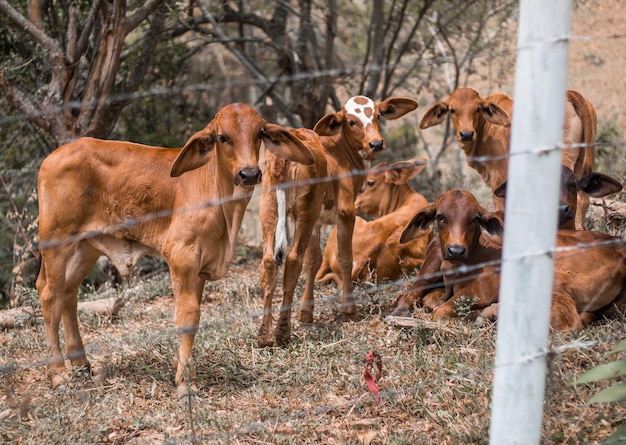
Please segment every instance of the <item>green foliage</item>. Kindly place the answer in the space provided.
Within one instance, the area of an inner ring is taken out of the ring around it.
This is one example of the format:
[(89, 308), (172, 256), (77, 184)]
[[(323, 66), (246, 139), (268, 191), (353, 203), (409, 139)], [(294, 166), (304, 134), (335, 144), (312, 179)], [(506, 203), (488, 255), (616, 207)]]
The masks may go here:
[(455, 309), (458, 316), (463, 320), (467, 318), (471, 313), (472, 309), (474, 305), (478, 300), (478, 296), (470, 297), (465, 295), (460, 297), (454, 301), (455, 305)]
[[(600, 381), (601, 380), (618, 378), (626, 375), (626, 360), (622, 360), (613, 362), (595, 367), (585, 373), (575, 383), (580, 384)], [(602, 390), (590, 399), (586, 404), (599, 403), (605, 403), (626, 402), (626, 383), (617, 383)], [(626, 444), (626, 423), (617, 429), (603, 444)], [(626, 351), (626, 339), (623, 339), (611, 352), (611, 354)]]

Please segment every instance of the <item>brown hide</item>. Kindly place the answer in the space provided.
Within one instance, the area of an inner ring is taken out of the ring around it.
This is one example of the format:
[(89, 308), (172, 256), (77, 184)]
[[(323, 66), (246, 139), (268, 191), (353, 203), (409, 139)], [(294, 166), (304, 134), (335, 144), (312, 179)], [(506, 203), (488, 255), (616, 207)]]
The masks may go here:
[[(424, 115), (420, 123), (420, 128), (424, 129), (442, 123), (449, 115), (455, 131), (456, 140), (465, 153), (469, 166), (475, 169), (481, 176), (486, 184), (493, 190), (505, 181), (507, 176), (509, 143), (510, 139), (510, 117), (512, 113), (513, 101), (504, 94), (495, 94), (485, 98), (481, 97), (475, 90), (468, 88), (458, 88), (452, 92), (448, 98), (433, 105)], [(494, 211), (504, 210), (504, 200), (494, 195)]]
[(261, 142), (278, 155), (309, 164), (315, 160), (305, 144), (282, 127), (265, 122), (251, 106), (234, 103), (223, 108), (205, 128), (192, 136), (182, 148), (160, 148), (125, 142), (82, 138), (59, 148), (43, 161), (38, 177), (41, 263), (37, 286), (41, 299), (49, 354), (49, 372), (53, 387), (62, 387), (66, 379), (64, 360), (59, 341), (59, 323), (63, 321), (67, 356), (75, 367), (90, 368), (79, 331), (76, 311), (78, 287), (101, 254), (106, 254), (126, 277), (143, 254), (162, 256), (169, 265), (176, 308), (175, 322), (179, 335), (176, 381), (179, 398), (194, 392), (192, 356), (193, 339), (200, 320), (200, 304), (205, 281), (221, 278), (227, 271), (243, 215), (253, 187), (262, 180), (258, 162)]
[[(352, 281), (359, 281), (375, 279), (398, 279), (405, 273), (413, 271), (421, 266), (429, 242), (432, 237), (432, 229), (425, 229), (423, 235), (407, 243), (400, 243), (399, 239), (404, 227), (413, 216), (416, 210), (429, 204), (426, 199), (410, 187), (409, 181), (422, 171), (428, 162), (425, 158), (417, 158), (407, 161), (400, 161), (393, 164), (381, 163), (372, 168), (368, 174), (362, 191), (357, 198), (355, 205), (357, 212), (377, 219), (370, 221), (357, 217), (352, 241), (353, 257)], [(321, 266), (315, 278), (322, 282), (333, 280), (340, 286), (342, 275), (338, 260), (337, 234), (334, 228), (330, 233), (325, 248)]]
[[(450, 94), (449, 98), (435, 104), (426, 112), (420, 123), (420, 128), (427, 128), (440, 123), (449, 115), (455, 131), (457, 142), (467, 156), (468, 164), (480, 174), (484, 181), (493, 191), (506, 180), (510, 139), (510, 116), (512, 116), (513, 101), (504, 94), (498, 93), (483, 99), (474, 89), (458, 88)], [(595, 170), (595, 142), (597, 122), (595, 110), (588, 100), (577, 92), (568, 89), (566, 97), (564, 129), (563, 136), (564, 146), (562, 163), (573, 171), (578, 179)], [(578, 203), (575, 215), (575, 228), (582, 229), (584, 220), (589, 204), (589, 196), (581, 190), (578, 193)], [(504, 211), (504, 199), (493, 193), (494, 211)]]
[[(587, 195), (599, 198), (621, 191), (623, 187), (620, 182), (609, 176), (596, 172), (591, 172), (578, 179), (572, 170), (564, 165), (561, 165), (561, 171), (559, 192), (558, 225), (559, 229), (564, 229), (575, 230), (575, 215), (579, 214), (578, 210), (579, 198), (581, 192)], [(506, 193), (506, 182), (494, 190), (494, 194), (500, 197), (504, 197)]]
[[(301, 129), (292, 131), (307, 134), (307, 140), (317, 158), (313, 166), (304, 168), (269, 157), (264, 178), (264, 193), (261, 199), (260, 216), (263, 234), (263, 257), (260, 270), (264, 299), (263, 319), (258, 336), (259, 346), (284, 345), (291, 337), (291, 309), (294, 293), (303, 264), (306, 264), (306, 284), (297, 318), (307, 324), (313, 321), (314, 301), (314, 279), (321, 263), (320, 230), (323, 224), (337, 225), (340, 264), (343, 272), (341, 310), (344, 319), (356, 320), (357, 314), (353, 301), (351, 274), (353, 257), (351, 241), (355, 223), (354, 201), (363, 182), (364, 175), (350, 173), (366, 171), (369, 163), (387, 145), (380, 133), (379, 118), (396, 119), (417, 108), (417, 103), (411, 99), (392, 98), (376, 103), (364, 96), (355, 96), (347, 101), (341, 110), (324, 116), (315, 125), (314, 131)], [(277, 280), (277, 266), (285, 262), (283, 277), (283, 299), (276, 327), (272, 330), (272, 302)], [(295, 222), (294, 240), (287, 254), (286, 230), (285, 223), (288, 216)]]
[[(409, 241), (422, 230), (436, 221), (439, 235), (430, 243), (423, 266), (418, 275), (417, 284), (426, 292), (437, 286), (443, 276), (444, 293), (436, 293), (442, 300), (430, 302), (436, 307), (433, 313), (433, 319), (450, 316), (456, 313), (456, 301), (462, 297), (477, 298), (471, 308), (478, 309), (486, 307), (497, 301), (498, 289), (497, 283), (498, 263), (501, 256), (501, 236), (503, 224), (499, 217), (483, 208), (476, 200), (472, 194), (465, 190), (452, 190), (445, 193), (433, 204), (418, 212), (406, 227), (399, 241), (404, 242)], [(409, 305), (401, 297), (392, 315), (406, 315)], [(460, 264), (465, 266), (464, 270), (459, 269)]]
[[(470, 193), (445, 192), (436, 204), (419, 212), (407, 227), (402, 239), (410, 239), (413, 231), (420, 229), (434, 219), (438, 222), (439, 234), (429, 246), (424, 263), (412, 293), (401, 297), (392, 315), (406, 315), (410, 304), (417, 299), (422, 298), (422, 305), (434, 309), (433, 319), (456, 315), (456, 300), (461, 297), (478, 297), (471, 309), (484, 310), (480, 314), (481, 318), (496, 318), (499, 284), (499, 260), (501, 256), (500, 244), (497, 239), (483, 242), (484, 234), (477, 233), (477, 227), (486, 215)], [(586, 323), (613, 309), (623, 310), (626, 306), (626, 240), (596, 232), (559, 229), (557, 233), (553, 291), (551, 311), (551, 327), (556, 330), (579, 329)], [(444, 292), (431, 290), (440, 286), (442, 275)], [(496, 224), (492, 228), (482, 225), (489, 232), (496, 233)], [(462, 270), (458, 269), (460, 264), (466, 267)]]

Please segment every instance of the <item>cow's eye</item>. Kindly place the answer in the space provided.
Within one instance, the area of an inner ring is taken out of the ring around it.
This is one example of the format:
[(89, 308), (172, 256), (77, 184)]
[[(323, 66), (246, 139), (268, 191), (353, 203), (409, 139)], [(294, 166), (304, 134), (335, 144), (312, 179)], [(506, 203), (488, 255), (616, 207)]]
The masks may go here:
[(353, 120), (348, 120), (348, 124), (351, 128), (352, 127), (356, 125), (356, 122)]
[(371, 180), (369, 181), (367, 181), (367, 186), (369, 187), (373, 187), (375, 185), (375, 181)]
[(456, 111), (452, 108), (450, 108), (449, 111), (450, 114), (454, 114), (455, 112)]
[(437, 221), (438, 222), (440, 223), (445, 221), (445, 217), (440, 213), (437, 213), (435, 217)]
[(219, 142), (222, 143), (226, 143), (227, 139), (223, 134), (218, 134), (217, 137)]
[(571, 183), (570, 183), (568, 187), (570, 191), (577, 192), (578, 190), (577, 184), (573, 182)]

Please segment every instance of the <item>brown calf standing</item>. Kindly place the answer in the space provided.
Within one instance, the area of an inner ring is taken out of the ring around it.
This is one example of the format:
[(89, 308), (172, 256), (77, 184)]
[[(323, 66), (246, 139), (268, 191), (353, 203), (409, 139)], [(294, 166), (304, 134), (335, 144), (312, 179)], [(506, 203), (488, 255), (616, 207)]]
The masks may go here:
[[(513, 101), (506, 95), (498, 93), (483, 99), (475, 90), (468, 88), (458, 88), (450, 94), (449, 98), (435, 104), (426, 112), (420, 123), (420, 128), (424, 129), (441, 123), (449, 114), (455, 131), (457, 141), (467, 156), (468, 164), (480, 174), (486, 184), (494, 191), (501, 184), (506, 181), (508, 168), (508, 156), (510, 140), (510, 116), (512, 115)], [(597, 122), (595, 110), (588, 100), (575, 91), (569, 90), (566, 96), (565, 116), (563, 137), (564, 147), (561, 163), (573, 171), (578, 179), (595, 170), (595, 142)], [(575, 224), (577, 229), (581, 229), (589, 204), (589, 197), (581, 190), (578, 195), (578, 211), (575, 215)], [(494, 193), (494, 211), (504, 211), (504, 200)]]
[(226, 274), (243, 216), (254, 186), (262, 180), (258, 164), (261, 141), (274, 154), (309, 166), (314, 162), (311, 152), (298, 138), (283, 127), (266, 122), (249, 105), (233, 104), (223, 107), (204, 129), (192, 135), (183, 148), (151, 147), (128, 142), (82, 138), (59, 148), (44, 160), (39, 171), (39, 224), (41, 267), (36, 285), (41, 299), (49, 357), (49, 373), (53, 387), (61, 387), (66, 380), (64, 359), (59, 340), (59, 324), (63, 321), (67, 357), (75, 367), (90, 368), (79, 330), (77, 316), (77, 289), (102, 253), (107, 255), (122, 275), (128, 276), (131, 269), (143, 255), (162, 256), (169, 265), (175, 304), (175, 322), (179, 337), (175, 379), (179, 398), (196, 392), (192, 354), (193, 340), (199, 326), (202, 291), (207, 280), (217, 280)]
[[(264, 250), (260, 272), (264, 298), (264, 314), (258, 337), (259, 346), (283, 345), (289, 340), (291, 331), (291, 308), (295, 288), (304, 262), (306, 266), (306, 283), (299, 312), (299, 320), (304, 323), (313, 322), (314, 298), (314, 279), (321, 263), (320, 230), (323, 224), (337, 225), (340, 264), (343, 276), (342, 285), (342, 314), (345, 319), (354, 320), (357, 314), (352, 295), (352, 238), (356, 214), (354, 202), (363, 182), (363, 172), (386, 145), (380, 133), (379, 118), (396, 119), (417, 108), (417, 102), (407, 98), (392, 98), (376, 103), (364, 96), (355, 96), (347, 101), (339, 112), (326, 115), (319, 120), (313, 129), (318, 136), (307, 130), (297, 130), (297, 134), (304, 135), (316, 159), (312, 167), (304, 167), (270, 157), (266, 167), (260, 217), (262, 223)], [(276, 286), (277, 268), (285, 260), (285, 267), (283, 281), (283, 300), (276, 327), (272, 333), (272, 299)], [(289, 215), (295, 221), (295, 231), (293, 244), (287, 255), (286, 219)]]
[[(426, 158), (417, 158), (407, 161), (400, 161), (390, 165), (386, 162), (380, 163), (371, 169), (367, 176), (363, 191), (358, 196), (355, 205), (357, 212), (375, 218), (371, 222), (357, 216), (352, 240), (353, 258), (352, 281), (367, 280), (374, 274), (379, 280), (385, 278), (394, 280), (400, 278), (403, 272), (411, 272), (422, 265), (427, 246), (432, 236), (432, 229), (425, 230), (423, 236), (406, 243), (400, 243), (399, 239), (403, 229), (414, 215), (415, 211), (428, 205), (427, 200), (410, 186), (409, 181), (422, 171), (427, 164)], [(330, 232), (325, 248), (322, 264), (315, 279), (323, 282), (334, 280), (339, 286), (342, 278), (338, 260), (337, 234), (335, 228)]]

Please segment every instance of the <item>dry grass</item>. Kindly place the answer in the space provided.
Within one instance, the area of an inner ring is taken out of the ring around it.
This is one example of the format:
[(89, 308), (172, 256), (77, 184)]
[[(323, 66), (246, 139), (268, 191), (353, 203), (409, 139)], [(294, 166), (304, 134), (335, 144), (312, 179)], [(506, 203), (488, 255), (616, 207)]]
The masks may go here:
[[(387, 282), (358, 287), (363, 318), (358, 324), (335, 321), (336, 304), (329, 298), (317, 300), (316, 323), (307, 327), (294, 322), (294, 339), (287, 348), (258, 349), (255, 340), (259, 320), (254, 317), (261, 307), (257, 257), (251, 254), (246, 262), (233, 265), (229, 277), (207, 285), (204, 298), (202, 327), (195, 344), (200, 399), (190, 405), (176, 401), (172, 365), (177, 340), (173, 326), (173, 303), (165, 274), (124, 290), (128, 302), (117, 321), (94, 317), (80, 320), (89, 358), (97, 373), (96, 379), (78, 375), (65, 394), (50, 390), (45, 373), (45, 341), (42, 324), (0, 333), (0, 356), (4, 357), (1, 374), (0, 441), (12, 443), (118, 443), (219, 443), (432, 444), (487, 444), (496, 326), (479, 327), (454, 319), (438, 329), (396, 329), (383, 321), (401, 287)], [(550, 334), (552, 349), (576, 342), (591, 341), (587, 346), (550, 354), (544, 417), (543, 444), (573, 444), (596, 443), (610, 434), (626, 416), (626, 407), (617, 405), (584, 405), (600, 385), (574, 385), (574, 380), (589, 368), (607, 361), (607, 353), (624, 334), (625, 320), (616, 319), (591, 326), (580, 335)], [(366, 353), (376, 349), (383, 359), (382, 403), (377, 406), (362, 378)], [(337, 294), (333, 286), (320, 287), (318, 293)], [(428, 321), (429, 315), (417, 309), (415, 318)]]

